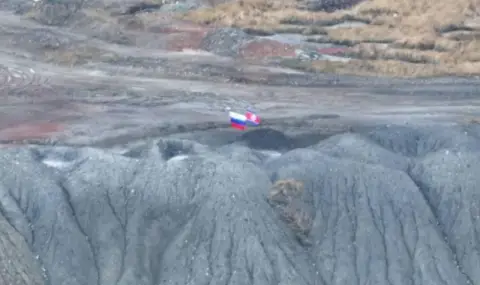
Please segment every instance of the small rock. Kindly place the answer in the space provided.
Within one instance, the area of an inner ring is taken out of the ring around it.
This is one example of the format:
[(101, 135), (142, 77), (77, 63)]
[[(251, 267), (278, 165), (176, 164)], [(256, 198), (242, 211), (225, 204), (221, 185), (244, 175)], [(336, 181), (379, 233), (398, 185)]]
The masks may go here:
[(219, 55), (226, 56), (236, 56), (241, 45), (250, 40), (254, 38), (243, 31), (243, 30), (235, 28), (220, 28), (222, 29), (217, 29), (207, 34), (201, 44), (202, 49)]

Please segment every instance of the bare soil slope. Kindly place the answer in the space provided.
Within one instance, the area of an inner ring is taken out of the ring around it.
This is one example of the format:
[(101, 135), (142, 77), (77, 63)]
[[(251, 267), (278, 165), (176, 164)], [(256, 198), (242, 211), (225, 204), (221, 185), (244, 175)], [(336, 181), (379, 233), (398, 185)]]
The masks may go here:
[[(260, 137), (238, 139), (232, 144), (214, 147), (180, 139), (163, 139), (139, 146), (122, 154), (89, 148), (39, 146), (5, 149), (0, 152), (2, 216), (21, 238), (11, 236), (12, 242), (25, 242), (32, 254), (10, 260), (16, 265), (5, 263), (2, 278), (17, 281), (9, 284), (40, 284), (35, 278), (42, 267), (46, 273), (45, 284), (208, 284), (352, 284), (368, 282), (372, 284), (479, 284), (480, 253), (477, 248), (479, 224), (478, 190), (479, 128), (410, 128), (397, 126), (334, 136), (304, 148), (298, 148), (278, 154), (247, 148)], [(12, 266), (26, 266), (21, 276), (9, 271)], [(9, 255), (7, 244), (1, 255), (5, 259), (22, 252)], [(32, 267), (32, 255), (38, 255), (38, 265)], [(1, 240), (8, 241), (10, 237), (2, 232)], [(272, 149), (279, 141), (269, 141)]]

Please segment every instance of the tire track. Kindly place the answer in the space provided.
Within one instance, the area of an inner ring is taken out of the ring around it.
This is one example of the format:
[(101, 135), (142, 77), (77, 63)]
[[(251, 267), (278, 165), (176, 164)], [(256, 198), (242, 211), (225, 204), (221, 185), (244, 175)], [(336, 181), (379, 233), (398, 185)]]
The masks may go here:
[(9, 94), (12, 93), (37, 91), (40, 89), (49, 88), (49, 79), (45, 77), (38, 75), (32, 68), (26, 69), (28, 68), (22, 69), (9, 67), (4, 65), (0, 65), (0, 92)]

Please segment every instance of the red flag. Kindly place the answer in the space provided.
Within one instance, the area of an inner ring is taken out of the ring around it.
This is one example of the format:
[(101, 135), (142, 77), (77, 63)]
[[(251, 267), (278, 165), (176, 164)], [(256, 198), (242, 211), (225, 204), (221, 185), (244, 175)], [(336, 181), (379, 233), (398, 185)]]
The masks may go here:
[(245, 116), (246, 116), (247, 121), (252, 123), (256, 125), (260, 124), (260, 118), (255, 114), (249, 111), (248, 111)]

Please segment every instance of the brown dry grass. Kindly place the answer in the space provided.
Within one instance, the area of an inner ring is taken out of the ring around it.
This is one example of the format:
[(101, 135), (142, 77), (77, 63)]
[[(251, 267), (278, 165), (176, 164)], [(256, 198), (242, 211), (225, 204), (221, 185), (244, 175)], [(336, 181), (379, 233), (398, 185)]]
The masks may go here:
[(280, 180), (275, 183), (272, 187), (269, 194), (269, 200), (282, 203), (289, 203), (294, 198), (301, 196), (303, 193), (303, 183), (299, 181), (292, 179), (287, 179), (285, 180)]
[(462, 76), (473, 76), (479, 74), (480, 66), (480, 62), (468, 62), (457, 64), (429, 64), (414, 63), (396, 60), (388, 60), (379, 59), (375, 60), (352, 60), (348, 62), (336, 62), (321, 60), (309, 62), (301, 62), (286, 60), (284, 63), (285, 66), (308, 71), (316, 71), (329, 73), (374, 76), (391, 76), (411, 78), (420, 77), (433, 77), (441, 75)]
[(309, 234), (312, 226), (312, 216), (301, 207), (301, 197), (303, 194), (304, 188), (304, 184), (300, 181), (293, 179), (285, 179), (283, 180), (279, 180), (271, 187), (268, 198), (276, 207), (280, 212), (280, 216), (293, 231), (297, 234), (299, 238), (304, 237)]
[(310, 22), (319, 20), (326, 21), (337, 19), (343, 15), (342, 13), (328, 13), (320, 12), (314, 13), (297, 9), (297, 1), (293, 0), (285, 0), (281, 1), (271, 0), (240, 0), (219, 4), (212, 8), (203, 8), (187, 13), (183, 18), (202, 24), (210, 24), (226, 26), (233, 26), (247, 28), (253, 28), (265, 30), (272, 30), (291, 29), (298, 25), (293, 22)]
[(282, 211), (281, 215), (283, 219), (287, 224), (296, 234), (305, 235), (309, 235), (312, 225), (312, 216), (308, 213), (301, 209), (295, 208), (288, 204)]
[[(436, 1), (428, 0), (405, 0), (401, 1), (381, 0), (364, 1), (351, 10), (359, 16), (368, 19), (374, 24), (354, 29), (336, 29), (328, 31), (329, 36), (334, 40), (354, 39), (360, 42), (392, 42), (388, 47), (371, 52), (372, 46), (360, 45), (356, 47), (356, 53), (365, 55), (366, 59), (379, 59), (381, 60), (362, 64), (368, 66), (367, 70), (373, 69), (378, 73), (384, 73), (399, 76), (465, 75), (480, 74), (480, 66), (477, 62), (480, 58), (479, 43), (474, 37), (470, 38), (452, 37), (447, 31), (460, 29), (465, 30), (465, 22), (478, 15), (477, 6), (477, 0), (464, 0), (453, 2), (445, 0)], [(358, 62), (353, 62), (348, 65), (358, 66)], [(362, 71), (366, 68), (355, 68)], [(463, 33), (471, 33), (469, 30)]]
[(44, 51), (44, 60), (47, 62), (67, 66), (74, 66), (84, 64), (89, 61), (105, 59), (109, 58), (113, 58), (116, 56), (110, 52), (102, 50), (97, 48), (84, 46), (86, 47), (77, 47), (70, 49), (65, 49), (61, 48), (57, 49), (53, 49)]
[(407, 36), (415, 36), (421, 34), (431, 34), (450, 25), (462, 25), (464, 20), (476, 14), (476, 0), (461, 0), (457, 1), (441, 0), (436, 1), (430, 0), (405, 0), (401, 1), (383, 0), (372, 0), (361, 3), (353, 9), (358, 15), (371, 18), (373, 20), (379, 22), (384, 26), (393, 26)]
[(303, 68), (317, 70), (332, 70), (343, 73), (356, 73), (372, 75), (413, 76), (460, 75), (480, 75), (480, 69), (480, 7), (480, 0), (461, 0), (457, 1), (443, 0), (367, 0), (350, 9), (331, 13), (302, 11), (297, 9), (298, 2), (294, 0), (277, 1), (271, 0), (242, 0), (221, 4), (211, 8), (197, 10), (186, 14), (185, 18), (204, 24), (245, 27), (272, 31), (301, 26), (305, 27), (314, 25), (321, 30), (318, 23), (331, 23), (348, 16), (367, 21), (371, 24), (359, 27), (333, 28), (323, 27), (330, 41), (354, 46), (353, 53), (359, 60), (353, 60), (349, 63), (315, 62)]

